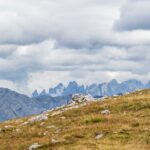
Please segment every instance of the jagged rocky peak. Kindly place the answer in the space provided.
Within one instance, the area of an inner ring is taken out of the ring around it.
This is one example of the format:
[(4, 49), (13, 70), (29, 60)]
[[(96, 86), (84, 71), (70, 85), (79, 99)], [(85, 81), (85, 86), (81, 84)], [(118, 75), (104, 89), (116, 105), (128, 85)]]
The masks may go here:
[(38, 91), (36, 90), (32, 93), (32, 97), (38, 97), (39, 95)]
[(143, 86), (143, 83), (140, 81), (135, 79), (131, 79), (123, 82), (121, 83), (126, 84), (138, 85)]
[(100, 96), (101, 95), (99, 87), (97, 84), (94, 83), (92, 84), (88, 86), (87, 85), (86, 92), (86, 93), (91, 95), (94, 96)]
[(56, 87), (52, 88), (49, 89), (49, 95), (53, 97), (61, 96), (65, 89), (65, 86), (61, 83), (59, 83)]
[(78, 87), (78, 85), (76, 81), (73, 81), (69, 82), (67, 89), (69, 87), (74, 87), (72, 88), (77, 87)]
[(59, 83), (56, 87), (64, 87), (63, 83)]
[(40, 94), (40, 96), (48, 95), (47, 94), (47, 93), (45, 89), (44, 88)]
[(109, 83), (108, 81), (107, 88), (107, 95), (110, 96), (115, 94), (119, 94), (118, 93), (120, 89), (119, 90), (120, 86), (119, 88), (120, 85), (116, 79), (111, 80)]
[[(76, 93), (83, 94), (89, 94), (93, 96), (94, 97), (101, 97), (106, 96), (119, 95), (125, 93), (134, 91), (140, 89), (146, 88), (150, 88), (150, 81), (145, 85), (141, 82), (135, 79), (125, 81), (121, 83), (119, 83), (116, 79), (112, 79), (110, 82), (104, 83), (94, 83), (85, 87), (84, 85), (78, 85), (78, 83), (74, 81), (69, 82), (68, 86), (66, 87), (61, 83), (56, 86), (57, 87), (51, 88), (50, 87), (49, 91), (48, 95), (52, 97), (57, 97), (70, 96), (73, 94), (78, 94)], [(45, 90), (41, 93), (46, 94)], [(33, 94), (37, 95), (36, 93)]]
[(62, 84), (64, 83), (60, 83), (55, 87), (52, 89), (64, 89), (66, 87)]
[(149, 80), (147, 84), (146, 84), (145, 88), (150, 88), (150, 82)]
[(116, 79), (112, 79), (108, 84), (114, 85), (118, 85), (119, 84), (117, 80)]
[(129, 89), (133, 89), (134, 91), (134, 89), (143, 88), (144, 86), (144, 85), (141, 81), (134, 79), (130, 79), (132, 80), (125, 81), (120, 84), (129, 88)]
[(93, 101), (94, 99), (91, 95), (87, 94), (89, 95), (81, 94), (74, 94), (73, 93), (71, 102), (76, 104), (90, 101)]
[(63, 93), (63, 95), (71, 95), (77, 93), (85, 93), (85, 91), (84, 86), (80, 86), (76, 83), (78, 82), (73, 81), (71, 83), (70, 81), (67, 87), (66, 87)]

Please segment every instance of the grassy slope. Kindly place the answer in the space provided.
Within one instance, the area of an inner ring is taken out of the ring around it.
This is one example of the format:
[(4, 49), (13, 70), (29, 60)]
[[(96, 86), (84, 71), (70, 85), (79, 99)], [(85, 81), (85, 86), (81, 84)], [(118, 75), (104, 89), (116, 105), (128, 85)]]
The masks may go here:
[[(131, 94), (122, 96), (108, 98), (104, 101), (100, 101), (94, 102), (80, 108), (76, 109), (69, 110), (61, 114), (51, 117), (49, 114), (49, 119), (45, 121), (38, 122), (27, 125), (21, 125), (27, 118), (9, 121), (0, 124), (0, 128), (3, 130), (0, 133), (0, 150), (23, 150), (28, 148), (31, 144), (36, 143), (43, 144), (38, 150), (146, 150), (150, 149), (150, 90), (142, 90), (144, 91), (135, 92)], [(101, 111), (105, 109), (109, 109), (112, 113), (109, 115), (102, 115)], [(96, 141), (95, 137), (97, 133), (102, 133), (104, 136), (100, 139)], [(53, 139), (59, 141), (55, 144), (50, 141)], [(3, 128), (5, 125), (10, 125), (14, 127)]]

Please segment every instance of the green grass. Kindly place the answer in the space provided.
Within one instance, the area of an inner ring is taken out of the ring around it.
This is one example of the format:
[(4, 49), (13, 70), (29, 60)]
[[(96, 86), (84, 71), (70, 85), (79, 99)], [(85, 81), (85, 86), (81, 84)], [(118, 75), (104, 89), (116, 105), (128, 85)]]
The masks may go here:
[(85, 121), (86, 124), (98, 123), (102, 122), (106, 122), (108, 120), (105, 118), (92, 118)]

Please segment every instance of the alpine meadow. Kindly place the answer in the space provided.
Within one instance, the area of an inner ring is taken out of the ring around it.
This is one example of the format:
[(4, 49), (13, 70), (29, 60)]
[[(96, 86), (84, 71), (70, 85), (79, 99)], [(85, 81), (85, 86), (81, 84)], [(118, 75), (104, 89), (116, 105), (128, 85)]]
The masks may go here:
[(150, 150), (150, 64), (150, 1), (148, 0), (12, 0), (0, 0), (0, 150)]

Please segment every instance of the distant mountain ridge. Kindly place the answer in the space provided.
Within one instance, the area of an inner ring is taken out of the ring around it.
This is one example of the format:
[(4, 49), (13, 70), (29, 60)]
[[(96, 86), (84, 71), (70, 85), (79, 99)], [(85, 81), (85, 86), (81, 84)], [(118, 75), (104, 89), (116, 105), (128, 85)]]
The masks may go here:
[(46, 110), (47, 110), (62, 106), (62, 105), (66, 105), (70, 102), (72, 95), (77, 93), (80, 94), (88, 94), (94, 97), (100, 97), (116, 95), (120, 95), (126, 93), (132, 92), (139, 89), (143, 89), (150, 88), (150, 80), (146, 85), (141, 82), (137, 80), (131, 80), (125, 81), (121, 83), (114, 79), (107, 83), (103, 83), (97, 84), (96, 83), (86, 86), (77, 84), (75, 81), (70, 82), (66, 87), (61, 83), (56, 86), (56, 87), (52, 88), (51, 87), (47, 93), (45, 89), (40, 93), (36, 90), (33, 93), (31, 98), (27, 96), (5, 88), (0, 88), (0, 121), (3, 121), (8, 120), (14, 118), (22, 117), (40, 113)]
[(40, 113), (41, 112), (44, 110), (35, 100), (30, 98), (31, 97), (25, 96), (27, 95), (20, 94), (16, 92), (6, 88), (0, 88), (0, 121), (3, 121), (8, 120), (14, 118), (22, 117), (31, 115)]
[(18, 118), (28, 116), (35, 114), (39, 114), (43, 112), (44, 111), (48, 110), (64, 105), (68, 104), (68, 103), (71, 98), (71, 96), (66, 96), (68, 97), (63, 96), (59, 97), (52, 97), (48, 95), (43, 91), (41, 95), (39, 96), (37, 92), (38, 91), (35, 91), (34, 96), (34, 98), (31, 98), (23, 94), (21, 94), (6, 88), (0, 88), (0, 121), (3, 121), (15, 118)]
[(90, 85), (87, 86), (81, 85), (80, 86), (77, 82), (73, 81), (69, 82), (68, 86), (65, 87), (62, 83), (58, 84), (56, 87), (52, 88), (49, 89), (49, 92), (46, 92), (45, 88), (41, 93), (36, 92), (38, 91), (36, 89), (31, 96), (36, 97), (43, 95), (48, 95), (52, 97), (56, 97), (67, 96), (77, 93), (85, 94), (89, 94), (95, 97), (111, 96), (114, 95), (123, 94), (128, 92), (132, 92), (136, 90), (141, 89), (150, 88), (150, 80), (147, 84), (143, 84), (141, 81), (134, 79), (128, 80), (120, 83), (115, 79), (114, 79), (107, 83), (102, 83), (98, 84), (94, 83)]

